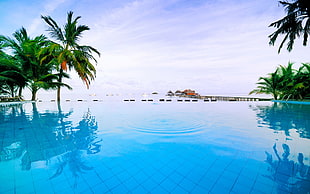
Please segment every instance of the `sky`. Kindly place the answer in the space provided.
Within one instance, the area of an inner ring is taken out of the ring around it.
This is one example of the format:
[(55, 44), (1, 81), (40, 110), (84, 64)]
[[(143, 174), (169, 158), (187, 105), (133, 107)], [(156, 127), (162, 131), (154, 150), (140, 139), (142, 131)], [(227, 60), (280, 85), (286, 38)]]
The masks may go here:
[[(96, 95), (133, 93), (149, 93), (154, 91), (165, 93), (169, 90), (193, 89), (202, 95), (232, 95), (245, 96), (255, 87), (259, 77), (264, 76), (274, 71), (277, 66), (286, 65), (289, 61), (294, 62), (296, 69), (302, 63), (309, 62), (309, 47), (303, 47), (300, 39), (296, 41), (293, 51), (289, 52), (284, 49), (278, 54), (278, 48), (281, 38), (277, 41), (275, 46), (270, 46), (268, 36), (276, 29), (268, 27), (270, 23), (282, 18), (285, 14), (283, 7), (275, 0), (52, 0), (0, 0), (0, 34), (8, 36), (23, 26), (32, 37), (44, 34), (48, 36), (47, 27), (40, 15), (51, 16), (61, 26), (65, 24), (67, 12), (73, 11), (75, 16), (82, 16), (78, 24), (84, 24), (90, 27), (81, 39), (80, 44), (93, 46), (102, 53), (98, 59), (96, 80), (91, 83), (89, 91), (74, 72), (70, 72), (71, 79), (64, 81), (73, 87), (73, 91), (63, 90), (63, 95), (98, 94)], [(38, 96), (45, 94), (47, 92), (39, 91)], [(47, 94), (56, 95), (56, 91), (52, 91)]]

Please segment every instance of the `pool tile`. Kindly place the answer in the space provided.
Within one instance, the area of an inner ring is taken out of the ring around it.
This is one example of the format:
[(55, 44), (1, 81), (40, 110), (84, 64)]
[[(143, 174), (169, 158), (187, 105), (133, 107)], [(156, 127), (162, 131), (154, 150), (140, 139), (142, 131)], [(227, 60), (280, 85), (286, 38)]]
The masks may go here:
[(110, 190), (110, 192), (118, 194), (119, 192), (119, 194), (128, 193), (129, 191), (127, 187), (123, 184), (120, 184)]
[(172, 180), (168, 178), (166, 179), (162, 182), (161, 182), (159, 186), (164, 188), (166, 190), (170, 192), (171, 191), (175, 188), (177, 184)]
[(208, 192), (211, 194), (224, 194), (228, 193), (226, 194), (230, 193), (230, 189), (226, 187), (223, 187), (225, 186), (221, 184), (217, 184), (211, 189), (212, 190)]
[(275, 181), (271, 180), (271, 177), (268, 177), (264, 175), (260, 174), (259, 174), (256, 179), (256, 182), (254, 183), (262, 184), (266, 186), (267, 187), (273, 187), (275, 183), (273, 182)]
[(134, 175), (134, 178), (140, 182), (138, 183), (143, 183), (145, 181), (150, 177), (142, 171), (139, 171), (138, 173)]
[(186, 176), (180, 183), (179, 185), (185, 190), (189, 192), (193, 190), (193, 189), (196, 185), (196, 183), (188, 179), (187, 178)]
[(221, 177), (221, 178), (226, 179), (234, 181), (232, 182), (236, 181), (239, 176), (239, 174), (237, 173), (232, 172), (228, 171), (224, 171)]
[(139, 173), (137, 172), (141, 171), (140, 167), (136, 165), (131, 166), (130, 168), (126, 169), (129, 173), (133, 175)]
[(159, 184), (165, 179), (166, 179), (166, 176), (164, 175), (160, 172), (157, 173), (150, 177), (153, 179), (153, 180)]
[(179, 173), (175, 171), (174, 171), (169, 175), (169, 179), (170, 179), (177, 184), (181, 184), (180, 183), (184, 178), (184, 176)]
[(228, 178), (222, 177), (217, 181), (216, 185), (221, 185), (227, 189), (228, 190), (230, 190), (236, 182), (237, 179), (232, 178)]
[(207, 189), (197, 185), (197, 187), (196, 185), (190, 193), (193, 194), (205, 194), (209, 192), (209, 189)]
[(252, 191), (254, 192), (252, 193), (257, 193), (255, 192), (260, 193), (258, 192), (263, 193), (272, 193), (273, 187), (274, 186), (267, 185), (257, 182), (256, 182), (253, 187)]
[(117, 186), (121, 184), (122, 184), (118, 178), (114, 176), (115, 177), (111, 177), (111, 178), (104, 181), (104, 182), (109, 189), (112, 189)]
[(216, 182), (216, 179), (211, 176), (204, 176), (200, 181), (199, 179), (198, 186), (199, 186), (206, 189), (206, 190), (210, 190)]
[(143, 187), (149, 189), (147, 190), (151, 191), (156, 187), (160, 186), (159, 183), (158, 183), (151, 178), (148, 178), (147, 180), (143, 182)]
[(127, 188), (131, 191), (139, 186), (140, 184), (136, 179), (132, 177), (132, 178), (129, 179), (121, 183), (125, 185), (126, 185)]
[(14, 188), (10, 189), (6, 189), (0, 188), (0, 193), (3, 194), (16, 194), (15, 189)]
[(189, 194), (190, 192), (186, 190), (184, 190), (184, 188), (179, 185), (176, 187), (175, 188), (171, 193), (174, 194)]
[(55, 192), (56, 193), (62, 192), (64, 191), (73, 192), (73, 185), (71, 185), (66, 181), (62, 181), (64, 182), (59, 182), (56, 184), (52, 184), (53, 189)]
[(127, 170), (123, 170), (125, 171), (119, 173), (119, 174), (116, 175), (118, 179), (122, 182), (126, 181), (127, 180), (133, 176), (134, 175), (130, 174)]
[(40, 181), (38, 180), (34, 182), (34, 186), (36, 194), (37, 193), (54, 193), (54, 189), (49, 180), (42, 180)]
[(85, 174), (81, 175), (86, 183), (91, 187), (92, 187), (99, 184), (103, 182), (103, 181), (98, 175), (95, 171), (91, 171), (93, 172), (88, 172)]
[(92, 187), (92, 191), (95, 193), (111, 193), (109, 188), (103, 183), (101, 183)]
[(131, 193), (136, 194), (148, 193), (148, 192), (143, 186), (139, 185), (133, 189), (130, 189)]
[(232, 192), (239, 193), (250, 193), (252, 191), (253, 183), (247, 184), (249, 183), (245, 180), (247, 179), (238, 179), (234, 185), (233, 186), (231, 190)]
[(34, 189), (33, 185), (24, 185), (26, 186), (16, 187), (16, 194), (31, 193), (35, 193), (35, 189)]
[(193, 168), (186, 177), (187, 178), (192, 181), (195, 182), (196, 182), (201, 179), (202, 179), (203, 176), (205, 176), (206, 172), (207, 169), (202, 168), (200, 167), (196, 167), (198, 168)]
[(102, 181), (105, 181), (110, 179), (115, 176), (110, 170), (100, 169), (96, 169), (96, 171), (99, 177)]
[[(15, 178), (15, 187), (24, 187), (29, 185), (33, 185), (33, 182), (32, 177), (30, 173), (31, 172), (24, 174), (24, 173)], [(27, 176), (30, 178), (25, 179), (24, 176), (27, 177)], [(26, 175), (27, 174), (29, 175)]]
[(48, 173), (46, 172), (48, 171), (38, 170), (32, 170), (32, 174), (34, 182), (44, 180), (48, 180), (50, 177)]

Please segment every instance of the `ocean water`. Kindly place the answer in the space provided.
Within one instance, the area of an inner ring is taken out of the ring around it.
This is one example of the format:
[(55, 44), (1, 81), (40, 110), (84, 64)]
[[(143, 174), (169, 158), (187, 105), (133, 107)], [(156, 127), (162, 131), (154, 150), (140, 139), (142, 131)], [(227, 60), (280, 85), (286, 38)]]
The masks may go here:
[(178, 102), (173, 97), (171, 102), (159, 102), (157, 98), (152, 101), (143, 101), (139, 100), (124, 102), (122, 97), (113, 97), (97, 101), (65, 101), (58, 104), (54, 102), (46, 102), (28, 103), (0, 108), (0, 193), (310, 193), (310, 105), (303, 105), (267, 102)]

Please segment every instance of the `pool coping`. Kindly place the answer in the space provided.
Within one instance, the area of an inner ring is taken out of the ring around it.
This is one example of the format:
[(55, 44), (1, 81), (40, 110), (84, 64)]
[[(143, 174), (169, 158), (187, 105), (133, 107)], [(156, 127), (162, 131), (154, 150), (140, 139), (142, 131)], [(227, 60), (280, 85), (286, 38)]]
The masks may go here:
[(34, 102), (36, 101), (26, 100), (25, 101), (21, 101), (7, 102), (0, 102), (0, 107), (3, 106), (7, 106), (21, 104), (33, 102)]
[(310, 102), (302, 101), (292, 101), (278, 100), (272, 100), (272, 102), (286, 103), (293, 104), (301, 104), (310, 105)]

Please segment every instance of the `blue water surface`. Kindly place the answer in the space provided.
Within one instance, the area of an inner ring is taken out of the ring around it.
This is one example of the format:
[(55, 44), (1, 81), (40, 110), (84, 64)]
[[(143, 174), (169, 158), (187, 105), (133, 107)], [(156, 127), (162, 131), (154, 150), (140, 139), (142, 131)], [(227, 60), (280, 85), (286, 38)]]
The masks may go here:
[(54, 102), (27, 103), (0, 108), (0, 193), (150, 193), (279, 193), (310, 193), (310, 105), (277, 103), (272, 102), (180, 102), (174, 101), (170, 102), (137, 102), (63, 102), (59, 105)]

